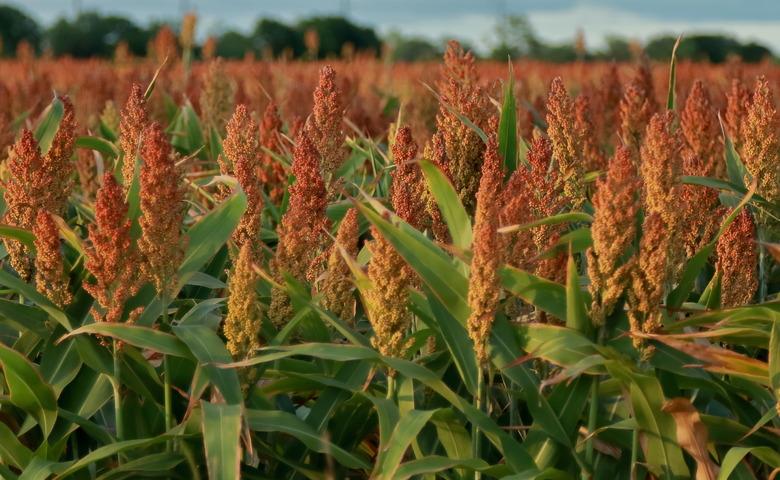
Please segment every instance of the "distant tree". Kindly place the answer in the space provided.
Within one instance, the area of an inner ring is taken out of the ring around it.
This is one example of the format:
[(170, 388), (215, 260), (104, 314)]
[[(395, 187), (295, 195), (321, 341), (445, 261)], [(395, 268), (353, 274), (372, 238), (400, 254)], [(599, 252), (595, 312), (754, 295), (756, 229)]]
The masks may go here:
[(748, 43), (740, 46), (738, 52), (743, 61), (753, 63), (763, 61), (764, 59), (772, 57), (772, 53), (770, 49), (763, 45), (753, 42)]
[(251, 39), (253, 46), (259, 53), (269, 49), (275, 57), (280, 56), (284, 51), (289, 49), (294, 57), (299, 57), (305, 52), (302, 33), (298, 30), (274, 19), (264, 18), (258, 21), (252, 34)]
[(346, 44), (351, 44), (355, 51), (372, 51), (378, 54), (380, 51), (381, 43), (375, 31), (371, 28), (358, 26), (347, 19), (342, 17), (313, 17), (300, 21), (297, 29), (302, 33), (309, 31), (316, 32), (319, 41), (318, 54), (320, 58), (333, 57), (340, 55)]
[(221, 35), (217, 41), (216, 51), (216, 55), (224, 58), (237, 59), (243, 58), (248, 51), (253, 51), (253, 46), (250, 38), (236, 31), (227, 31)]
[(23, 12), (13, 7), (5, 5), (0, 5), (0, 39), (2, 39), (2, 53), (5, 55), (13, 55), (20, 41), (25, 40), (38, 50), (41, 38), (41, 30), (37, 23), (30, 17)]
[(539, 57), (542, 52), (543, 48), (542, 42), (538, 39), (528, 19), (524, 16), (510, 15), (500, 20), (495, 29), (495, 41), (489, 55), (491, 59), (502, 60), (506, 60), (508, 56), (512, 58), (529, 57)]
[(386, 38), (387, 43), (392, 46), (392, 59), (395, 61), (421, 61), (432, 60), (440, 58), (442, 54), (442, 50), (428, 40), (418, 37), (406, 37), (397, 32), (392, 32)]
[(74, 20), (61, 18), (46, 31), (46, 42), (56, 56), (69, 55), (80, 58), (84, 58), (96, 56), (107, 57), (112, 55), (117, 44), (121, 41), (126, 42), (131, 52), (136, 55), (141, 55), (145, 54), (147, 43), (150, 37), (150, 31), (141, 28), (126, 18), (115, 16), (103, 16), (94, 12), (87, 12), (79, 14)]
[[(732, 56), (737, 56), (747, 62), (757, 62), (768, 56), (771, 56), (771, 51), (765, 46), (755, 43), (744, 44), (729, 36), (714, 34), (697, 34), (683, 38), (676, 54), (679, 59), (717, 63), (722, 63)], [(646, 45), (645, 51), (651, 59), (665, 61), (670, 58), (672, 49), (677, 37), (669, 36), (661, 36), (653, 39)]]
[(608, 60), (615, 61), (629, 61), (632, 57), (631, 47), (629, 42), (626, 39), (614, 36), (610, 36), (606, 38), (606, 48), (598, 54), (598, 57)]

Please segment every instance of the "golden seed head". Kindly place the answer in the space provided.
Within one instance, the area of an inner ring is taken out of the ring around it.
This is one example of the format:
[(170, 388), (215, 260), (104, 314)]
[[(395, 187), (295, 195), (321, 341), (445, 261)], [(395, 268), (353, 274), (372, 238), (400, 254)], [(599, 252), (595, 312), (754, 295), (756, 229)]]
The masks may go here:
[(328, 259), (327, 268), (322, 287), (322, 305), (344, 321), (350, 321), (353, 317), (355, 309), (355, 302), (353, 294), (354, 286), (350, 269), (343, 257), (340, 249), (343, 249), (346, 254), (353, 258), (358, 255), (359, 229), (357, 209), (351, 208), (342, 220), (339, 226), (335, 242), (331, 247)]
[(477, 199), (474, 230), (474, 240), (472, 244), (473, 257), (471, 261), (468, 294), (468, 302), (471, 312), (467, 322), (469, 335), (474, 343), (475, 353), (480, 364), (485, 364), (488, 360), (487, 347), (494, 318), (499, 303), (501, 292), (499, 269), (503, 261), (504, 243), (497, 230), (499, 226), (500, 200), (503, 178), (502, 161), (495, 136), (491, 135), (485, 153)]
[(33, 230), (35, 237), (36, 256), (35, 261), (35, 274), (36, 288), (53, 303), (60, 307), (65, 307), (73, 300), (68, 287), (68, 276), (65, 270), (61, 250), (59, 234), (59, 228), (52, 215), (44, 210), (39, 210)]
[(474, 130), (462, 122), (458, 115), (462, 115), (481, 128), (485, 128), (492, 109), (485, 92), (480, 85), (472, 53), (465, 53), (458, 42), (450, 41), (445, 53), (442, 77), (438, 84), (442, 100), (436, 120), (437, 131), (443, 136), (446, 154), (449, 164), (450, 176), (464, 206), (470, 211), (474, 210), (475, 197), (479, 184), (480, 169), (485, 145)]
[(603, 325), (605, 318), (610, 315), (629, 282), (629, 273), (623, 259), (634, 243), (637, 232), (637, 217), (640, 207), (639, 193), (641, 185), (629, 149), (620, 146), (609, 164), (606, 176), (598, 181), (593, 200), (595, 212), (591, 230), (593, 245), (588, 252), (588, 271), (590, 279), (590, 290), (593, 298), (592, 313), (594, 324)]
[[(670, 259), (669, 252), (673, 240), (668, 227), (659, 213), (650, 213), (645, 218), (642, 228), (642, 235), (638, 254), (634, 266), (631, 270), (631, 284), (628, 294), (628, 314), (631, 332), (654, 333), (659, 331), (662, 325), (661, 305), (669, 275)], [(641, 338), (634, 337), (634, 345), (638, 348), (644, 348), (644, 343)]]
[(590, 100), (588, 96), (584, 94), (580, 94), (575, 101), (575, 130), (582, 143), (582, 158), (585, 170), (590, 171), (604, 170), (607, 166), (607, 159), (600, 146), (598, 133), (594, 125)]
[(411, 135), (411, 130), (407, 127), (398, 128), (392, 148), (392, 155), (395, 165), (395, 169), (392, 173), (391, 202), (394, 210), (400, 218), (418, 230), (423, 230), (425, 220), (424, 215), (426, 204), (423, 193), (425, 186), (419, 166), (415, 161), (418, 148)]
[(192, 48), (194, 42), (196, 25), (197, 23), (197, 15), (193, 12), (189, 12), (183, 16), (179, 38), (180, 43), (183, 48)]
[(553, 156), (557, 163), (564, 194), (569, 200), (574, 210), (578, 210), (585, 199), (585, 191), (582, 182), (583, 170), (581, 133), (575, 126), (575, 113), (573, 103), (566, 90), (560, 77), (556, 77), (551, 84), (547, 104), (547, 133), (552, 143)]
[(679, 204), (680, 192), (679, 176), (682, 170), (681, 153), (681, 144), (679, 133), (674, 124), (674, 113), (668, 112), (655, 114), (647, 127), (641, 149), (641, 160), (640, 171), (646, 185), (644, 189), (646, 212), (659, 214), (665, 223), (673, 232), (679, 224), (680, 208)]
[(624, 144), (634, 151), (638, 151), (650, 119), (659, 109), (656, 99), (649, 67), (646, 62), (641, 62), (635, 76), (626, 88), (620, 103), (620, 133)]
[(368, 317), (374, 332), (372, 344), (383, 356), (402, 357), (409, 345), (405, 340), (412, 318), (408, 306), (408, 291), (413, 277), (409, 267), (390, 242), (383, 237), (376, 227), (371, 227), (373, 240), (368, 244), (371, 255), (371, 259), (368, 266), (368, 275), (373, 285), (366, 295), (365, 304), (368, 311)]
[(262, 326), (262, 312), (256, 289), (259, 277), (254, 268), (255, 256), (250, 244), (243, 244), (229, 276), (228, 289), (227, 314), (224, 320), (223, 332), (227, 340), (227, 348), (235, 360), (242, 360), (251, 356), (260, 346), (260, 334)]
[(726, 95), (727, 105), (724, 120), (726, 130), (733, 143), (738, 154), (742, 155), (742, 146), (744, 142), (742, 131), (742, 125), (747, 117), (747, 111), (751, 101), (751, 93), (742, 80), (738, 78), (732, 80), (730, 89)]
[(122, 173), (122, 178), (125, 191), (129, 190), (135, 174), (135, 169), (136, 159), (139, 149), (142, 134), (149, 123), (149, 117), (144, 93), (140, 84), (134, 83), (124, 109), (122, 111), (119, 127), (120, 143), (123, 158)]
[(780, 201), (780, 170), (778, 166), (780, 162), (780, 138), (778, 134), (778, 117), (774, 102), (773, 93), (766, 78), (760, 77), (757, 81), (750, 106), (747, 111), (747, 115), (743, 121), (742, 128), (743, 145), (742, 150), (742, 160), (749, 173), (758, 181), (757, 193), (770, 202)]
[(225, 71), (224, 63), (219, 58), (210, 62), (199, 99), (199, 103), (202, 114), (204, 126), (209, 129), (214, 128), (221, 136), (225, 129), (225, 126), (233, 111), (234, 107), (235, 86)]

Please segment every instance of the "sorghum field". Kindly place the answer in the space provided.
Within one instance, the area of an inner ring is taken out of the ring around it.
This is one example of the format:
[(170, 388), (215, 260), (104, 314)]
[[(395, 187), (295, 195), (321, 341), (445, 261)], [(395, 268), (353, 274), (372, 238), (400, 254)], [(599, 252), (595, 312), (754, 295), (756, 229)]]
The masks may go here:
[(3, 478), (373, 479), (772, 478), (780, 471), (780, 268), (780, 119), (777, 112), (779, 69), (771, 64), (649, 64), (479, 63), (452, 41), (441, 63), (395, 64), (360, 56), (330, 63), (202, 60), (171, 53), (162, 37), (151, 59), (117, 55), (113, 61), (21, 58), (0, 61), (0, 146), (2, 150), (2, 268), (0, 274), (0, 473)]

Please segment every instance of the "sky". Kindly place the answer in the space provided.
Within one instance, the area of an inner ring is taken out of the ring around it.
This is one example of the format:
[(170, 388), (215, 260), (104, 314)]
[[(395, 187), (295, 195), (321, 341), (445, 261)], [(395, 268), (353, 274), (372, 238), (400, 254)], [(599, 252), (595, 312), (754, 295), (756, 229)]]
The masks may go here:
[(479, 50), (486, 50), (493, 40), (492, 31), (501, 15), (522, 14), (527, 16), (538, 36), (547, 41), (562, 42), (571, 40), (578, 29), (583, 29), (588, 47), (598, 48), (604, 45), (605, 38), (611, 35), (644, 40), (656, 35), (701, 32), (730, 34), (741, 40), (757, 40), (780, 53), (780, 0), (450, 0), (11, 0), (14, 4), (47, 26), (61, 16), (72, 16), (78, 9), (120, 14), (143, 23), (153, 20), (178, 19), (183, 11), (194, 10), (199, 14), (199, 37), (233, 28), (245, 32), (251, 30), (257, 18), (264, 16), (290, 21), (313, 15), (332, 14), (345, 15), (357, 23), (373, 26), (381, 33), (393, 31), (426, 37), (434, 40), (455, 37), (466, 41)]

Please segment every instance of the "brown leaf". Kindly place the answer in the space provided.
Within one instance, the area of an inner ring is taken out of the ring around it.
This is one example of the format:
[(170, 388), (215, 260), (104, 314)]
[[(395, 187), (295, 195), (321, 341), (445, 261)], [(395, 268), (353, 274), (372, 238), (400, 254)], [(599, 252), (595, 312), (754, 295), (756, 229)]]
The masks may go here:
[(696, 461), (696, 480), (716, 480), (719, 469), (710, 457), (707, 449), (708, 439), (708, 430), (701, 419), (699, 413), (687, 398), (675, 398), (668, 401), (663, 405), (662, 410), (672, 416), (676, 424), (676, 434), (679, 445)]

